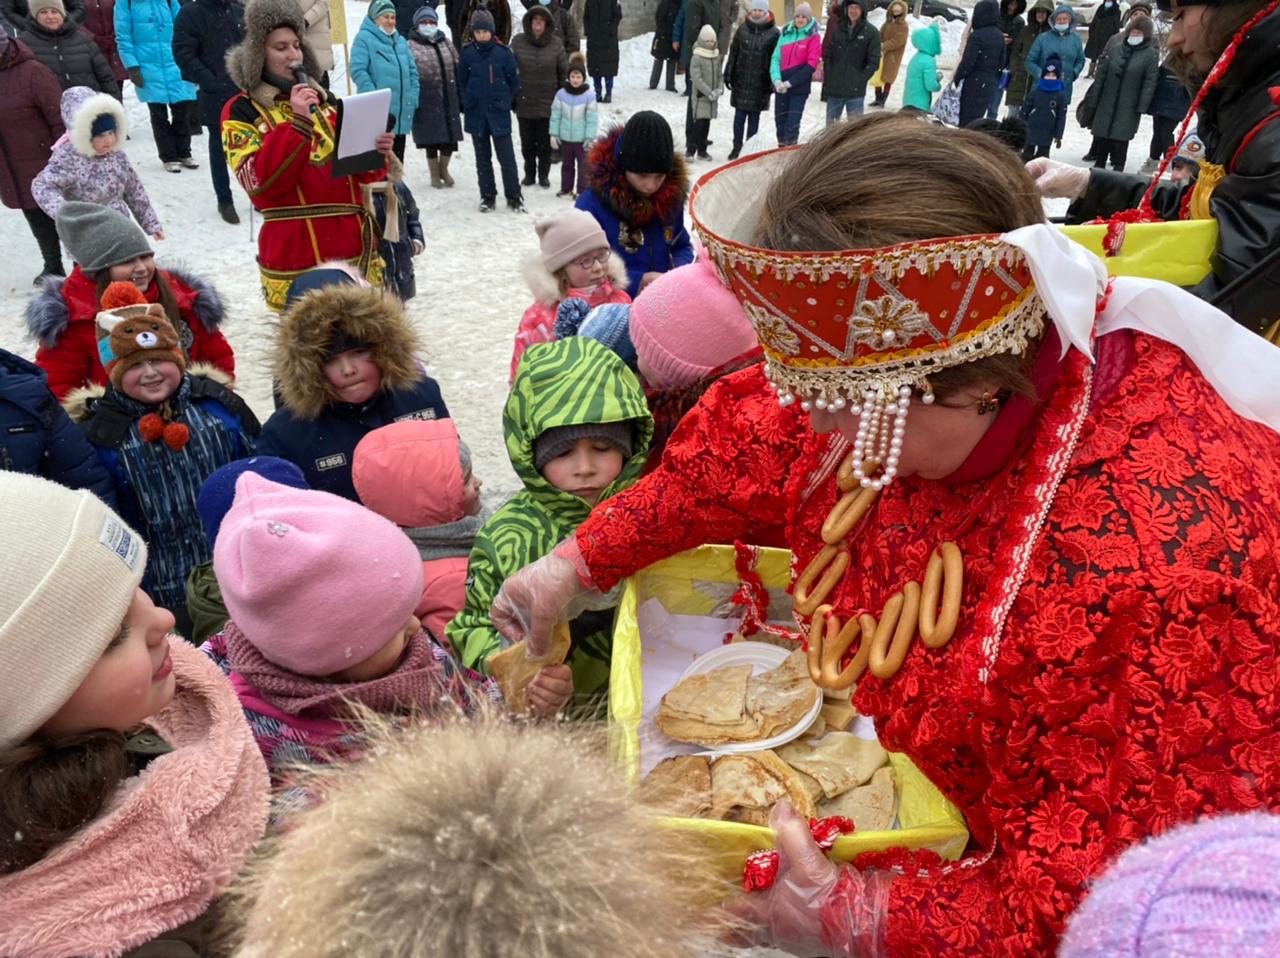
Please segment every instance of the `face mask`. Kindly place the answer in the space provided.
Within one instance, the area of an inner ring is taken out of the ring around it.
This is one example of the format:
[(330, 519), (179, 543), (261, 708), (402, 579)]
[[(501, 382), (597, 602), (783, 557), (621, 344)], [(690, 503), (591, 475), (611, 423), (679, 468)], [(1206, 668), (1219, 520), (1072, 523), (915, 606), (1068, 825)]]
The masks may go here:
[(429, 23), (421, 23), (418, 27), (418, 31), (421, 36), (429, 38), (435, 34), (437, 30), (437, 26)]
[(389, 27), (383, 26), (379, 28), (388, 36), (393, 36), (396, 32), (396, 27)]
[(1070, 23), (1064, 24), (1054, 23), (1051, 28), (1056, 32), (1063, 34), (1067, 32), (1070, 28)]
[(1128, 45), (1133, 46), (1139, 46), (1144, 42), (1145, 38), (1143, 37), (1128, 37), (1127, 40)]

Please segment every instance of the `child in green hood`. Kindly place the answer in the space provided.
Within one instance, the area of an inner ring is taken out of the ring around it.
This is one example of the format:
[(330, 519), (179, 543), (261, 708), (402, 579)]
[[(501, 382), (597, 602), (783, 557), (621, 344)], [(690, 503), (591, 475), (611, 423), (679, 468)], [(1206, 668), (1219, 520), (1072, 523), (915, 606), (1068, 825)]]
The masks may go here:
[[(533, 344), (525, 351), (504, 410), (503, 422), (506, 445), (513, 467), (526, 488), (501, 507), (480, 529), (469, 562), (466, 604), (445, 630), (463, 664), (488, 675), (488, 659), (503, 648), (501, 638), (490, 619), (490, 607), (506, 577), (550, 552), (577, 528), (595, 505), (630, 485), (643, 470), (654, 426), (638, 379), (613, 352), (592, 339), (573, 337), (550, 343)], [(573, 700), (579, 709), (598, 707), (608, 683), (612, 641), (612, 610), (584, 612), (571, 623), (573, 646), (565, 666), (547, 668), (536, 681), (545, 695), (530, 693), (531, 702), (546, 701), (567, 692), (571, 673)]]

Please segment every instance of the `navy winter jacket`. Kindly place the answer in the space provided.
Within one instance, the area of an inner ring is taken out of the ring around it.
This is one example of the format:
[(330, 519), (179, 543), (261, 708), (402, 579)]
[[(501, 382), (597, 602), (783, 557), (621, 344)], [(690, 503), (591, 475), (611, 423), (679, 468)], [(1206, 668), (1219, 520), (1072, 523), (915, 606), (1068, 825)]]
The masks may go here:
[(466, 44), (461, 51), (458, 68), (458, 84), (462, 97), (465, 132), (472, 135), (506, 136), (511, 134), (511, 113), (514, 107), (519, 86), (517, 62), (510, 49), (492, 40), (484, 44), (473, 42)]
[(351, 476), (352, 462), (356, 445), (369, 432), (381, 426), (408, 419), (429, 420), (448, 418), (449, 414), (435, 380), (426, 376), (410, 389), (381, 390), (369, 401), (361, 405), (331, 402), (317, 419), (301, 419), (286, 407), (278, 408), (263, 428), (256, 454), (276, 456), (295, 463), (303, 472), (311, 488), (329, 492), (359, 502)]
[(48, 389), (44, 370), (6, 350), (0, 349), (0, 469), (38, 475), (69, 487), (90, 489), (115, 510), (117, 502), (113, 481), (94, 450)]
[[(384, 239), (380, 244), (380, 253), (385, 263), (384, 285), (393, 291), (402, 302), (411, 299), (416, 295), (416, 281), (413, 261), (415, 240), (425, 247), (425, 238), (419, 211), (414, 197), (406, 184), (401, 181), (394, 185), (399, 205), (399, 239), (394, 243)], [(386, 198), (384, 193), (378, 192), (373, 195), (375, 219), (381, 233), (385, 233), (386, 213)]]

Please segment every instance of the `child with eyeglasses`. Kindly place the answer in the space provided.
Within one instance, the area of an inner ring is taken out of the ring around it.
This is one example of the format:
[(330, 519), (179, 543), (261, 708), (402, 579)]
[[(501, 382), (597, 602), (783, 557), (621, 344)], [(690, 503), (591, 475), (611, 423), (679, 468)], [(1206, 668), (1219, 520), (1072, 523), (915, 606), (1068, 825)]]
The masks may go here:
[(626, 268), (621, 258), (611, 250), (606, 234), (595, 218), (585, 211), (571, 209), (534, 225), (540, 244), (540, 254), (527, 260), (524, 267), (524, 275), (535, 302), (525, 310), (516, 333), (508, 382), (514, 381), (524, 351), (534, 343), (554, 341), (557, 309), (561, 301), (570, 297), (585, 300), (592, 307), (607, 303), (630, 304), (631, 298), (626, 291), (628, 283)]

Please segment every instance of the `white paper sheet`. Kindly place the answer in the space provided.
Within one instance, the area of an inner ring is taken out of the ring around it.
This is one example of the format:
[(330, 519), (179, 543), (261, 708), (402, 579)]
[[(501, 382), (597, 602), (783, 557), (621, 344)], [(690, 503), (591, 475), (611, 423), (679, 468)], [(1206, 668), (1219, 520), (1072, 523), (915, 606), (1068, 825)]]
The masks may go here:
[(336, 146), (336, 156), (340, 160), (375, 151), (377, 138), (387, 132), (387, 126), (391, 96), (389, 88), (344, 97), (342, 101), (343, 112), (341, 134)]

